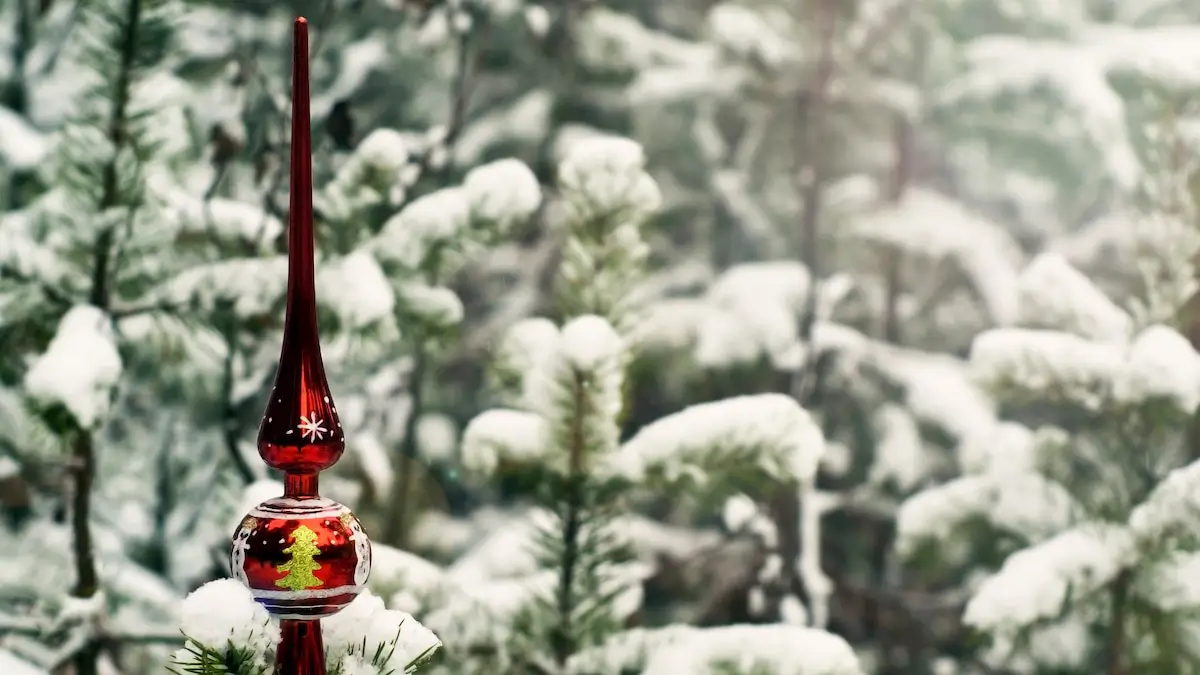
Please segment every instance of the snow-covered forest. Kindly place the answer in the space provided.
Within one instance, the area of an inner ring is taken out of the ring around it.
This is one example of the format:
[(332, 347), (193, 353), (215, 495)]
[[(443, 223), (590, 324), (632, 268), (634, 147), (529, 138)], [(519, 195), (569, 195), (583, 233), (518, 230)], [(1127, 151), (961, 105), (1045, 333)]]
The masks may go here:
[(256, 433), (278, 364), (286, 287), (292, 19), (306, 15), (311, 29), (314, 200), (321, 348), (347, 446), (340, 463), (322, 475), (322, 494), (353, 508), (374, 543), (368, 591), (323, 624), (329, 675), (650, 675), (1200, 675), (1200, 30), (1200, 2), (1175, 0), (0, 0), (0, 675), (267, 675), (280, 631), (229, 570), (231, 538), (244, 513), (284, 489), (256, 452)]

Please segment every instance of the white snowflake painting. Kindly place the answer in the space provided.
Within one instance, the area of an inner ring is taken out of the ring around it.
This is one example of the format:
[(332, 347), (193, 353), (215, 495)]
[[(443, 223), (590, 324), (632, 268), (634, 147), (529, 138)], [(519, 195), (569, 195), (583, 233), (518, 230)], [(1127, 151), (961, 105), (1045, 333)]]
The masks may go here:
[(302, 438), (311, 441), (320, 441), (329, 432), (324, 426), (323, 420), (314, 414), (301, 416), (301, 422), (297, 425), (297, 429), (301, 432)]

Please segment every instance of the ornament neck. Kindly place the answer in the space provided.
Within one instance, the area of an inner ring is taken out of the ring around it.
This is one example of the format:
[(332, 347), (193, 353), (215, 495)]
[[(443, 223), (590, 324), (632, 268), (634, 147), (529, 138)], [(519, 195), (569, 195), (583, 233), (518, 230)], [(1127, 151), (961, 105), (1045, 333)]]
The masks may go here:
[(315, 620), (311, 621), (285, 619), (280, 621), (281, 638), (278, 649), (273, 675), (326, 675), (324, 652), (320, 622)]
[(284, 483), (284, 497), (296, 499), (299, 498), (316, 498), (318, 495), (318, 478), (319, 474), (315, 473), (298, 474), (294, 473), (286, 473)]

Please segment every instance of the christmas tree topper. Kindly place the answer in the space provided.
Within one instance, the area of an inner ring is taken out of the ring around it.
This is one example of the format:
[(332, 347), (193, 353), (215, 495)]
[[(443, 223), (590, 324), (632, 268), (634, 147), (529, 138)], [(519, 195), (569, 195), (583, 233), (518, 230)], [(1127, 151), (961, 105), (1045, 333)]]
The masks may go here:
[(281, 640), (276, 653), (275, 675), (325, 675), (326, 669), (319, 619), (340, 611), (364, 589), (371, 567), (371, 546), (359, 522), (347, 507), (318, 495), (318, 473), (335, 465), (345, 449), (345, 440), (323, 365), (317, 327), (312, 196), (310, 101), (308, 61), (308, 23), (299, 17), (294, 24), (291, 168), (288, 237), (289, 270), (282, 345), (277, 371), (258, 433), (258, 451), (266, 465), (284, 473), (284, 494), (256, 506), (242, 521), (232, 538), (231, 571), (272, 615), (280, 620)]

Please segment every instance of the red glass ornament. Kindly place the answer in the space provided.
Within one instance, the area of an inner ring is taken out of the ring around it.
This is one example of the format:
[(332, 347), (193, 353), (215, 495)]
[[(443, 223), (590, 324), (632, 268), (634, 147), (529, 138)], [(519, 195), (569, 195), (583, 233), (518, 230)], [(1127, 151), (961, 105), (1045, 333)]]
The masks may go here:
[(335, 465), (344, 451), (345, 439), (331, 394), (322, 360), (317, 327), (314, 257), (309, 79), (307, 21), (298, 17), (294, 27), (294, 38), (289, 233), (289, 272), (283, 342), (275, 381), (259, 430), (258, 445), (260, 456), (269, 467), (291, 474), (314, 474)]
[(325, 660), (319, 618), (336, 613), (355, 598), (365, 586), (371, 567), (371, 546), (357, 518), (346, 507), (318, 495), (318, 473), (333, 466), (344, 452), (345, 442), (324, 369), (318, 337), (315, 287), (307, 21), (299, 17), (294, 23), (294, 40), (289, 235), (289, 272), (283, 342), (276, 377), (259, 430), (258, 449), (265, 464), (285, 473), (284, 496), (265, 501), (250, 511), (234, 533), (230, 571), (250, 589), (256, 600), (280, 621), (281, 638), (276, 655), (274, 675), (326, 675)]

